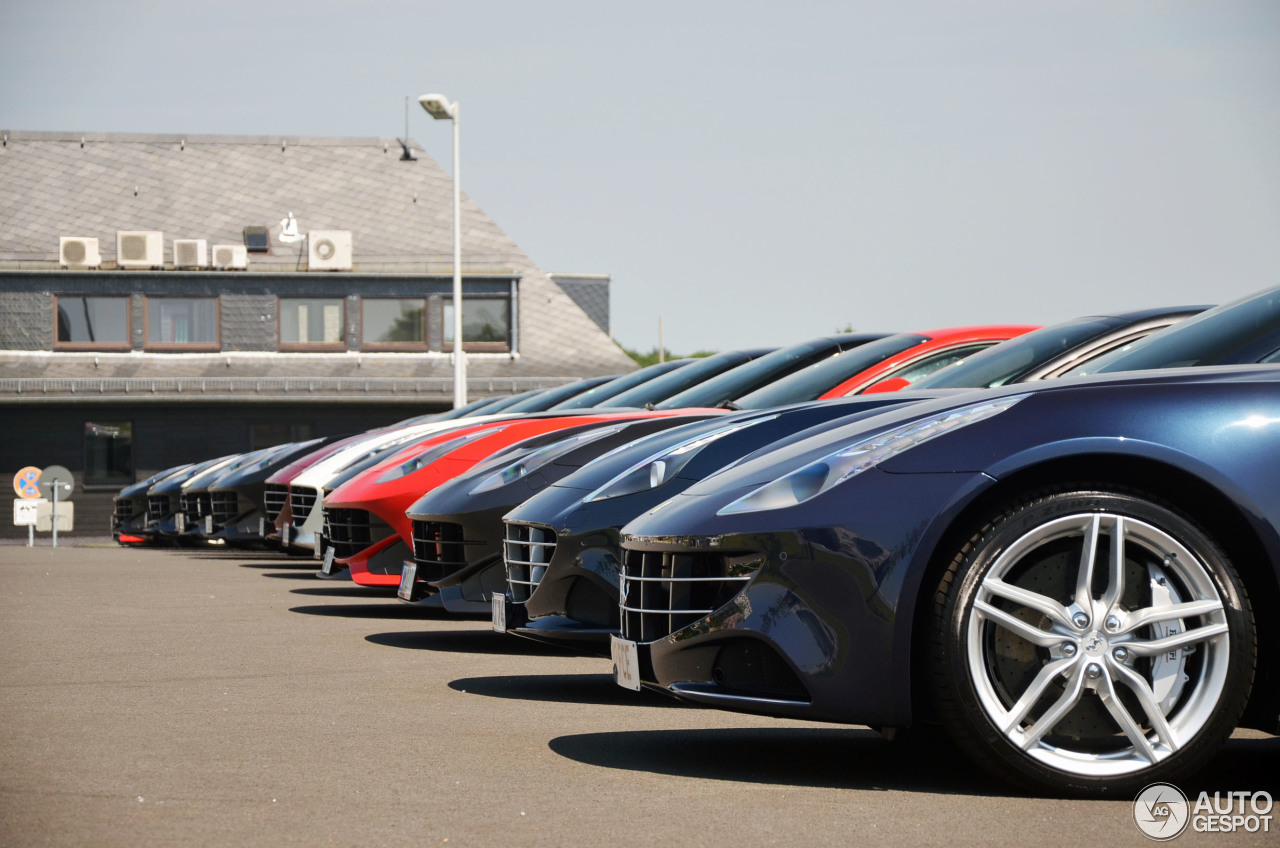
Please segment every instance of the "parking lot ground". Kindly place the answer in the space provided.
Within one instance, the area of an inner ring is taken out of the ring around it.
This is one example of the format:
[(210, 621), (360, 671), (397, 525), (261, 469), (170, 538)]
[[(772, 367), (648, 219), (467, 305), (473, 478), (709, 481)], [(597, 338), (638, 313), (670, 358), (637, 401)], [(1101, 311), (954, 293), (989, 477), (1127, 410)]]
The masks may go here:
[[(684, 707), (652, 694), (636, 695), (614, 686), (605, 660), (572, 656), (491, 632), (487, 622), (434, 615), (349, 584), (317, 580), (310, 562), (236, 551), (133, 550), (103, 545), (0, 549), (0, 844), (7, 846), (332, 845), (372, 846), (709, 845), (1145, 845), (1127, 801), (1093, 802), (1030, 797), (982, 775), (952, 750), (890, 744), (868, 729), (808, 724)], [(1190, 790), (1267, 790), (1280, 798), (1280, 739), (1241, 732)], [(1278, 844), (1275, 831), (1267, 834), (1184, 834), (1178, 841), (1209, 845)]]

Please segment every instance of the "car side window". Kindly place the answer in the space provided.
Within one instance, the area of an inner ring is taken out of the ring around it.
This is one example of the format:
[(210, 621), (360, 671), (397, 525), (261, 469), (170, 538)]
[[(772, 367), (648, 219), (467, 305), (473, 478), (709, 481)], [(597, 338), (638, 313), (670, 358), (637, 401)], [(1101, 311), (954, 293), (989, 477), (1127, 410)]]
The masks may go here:
[(927, 356), (886, 375), (874, 385), (878, 385), (888, 380), (902, 380), (910, 384), (947, 366), (960, 361), (992, 345), (995, 341), (953, 348)]

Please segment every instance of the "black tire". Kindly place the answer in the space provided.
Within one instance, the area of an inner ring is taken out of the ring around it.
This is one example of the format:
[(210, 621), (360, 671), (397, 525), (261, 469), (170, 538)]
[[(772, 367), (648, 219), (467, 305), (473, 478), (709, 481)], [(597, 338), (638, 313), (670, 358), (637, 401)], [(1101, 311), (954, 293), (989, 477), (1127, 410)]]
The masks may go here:
[[(1220, 545), (1184, 514), (1146, 494), (1084, 485), (1037, 493), (1005, 505), (955, 555), (936, 590), (931, 650), (931, 685), (938, 716), (959, 747), (1000, 777), (1052, 794), (1129, 797), (1151, 782), (1179, 780), (1204, 765), (1232, 732), (1249, 696), (1256, 658), (1256, 629), (1245, 588)], [(1111, 538), (1123, 539), (1123, 567), (1112, 557)]]

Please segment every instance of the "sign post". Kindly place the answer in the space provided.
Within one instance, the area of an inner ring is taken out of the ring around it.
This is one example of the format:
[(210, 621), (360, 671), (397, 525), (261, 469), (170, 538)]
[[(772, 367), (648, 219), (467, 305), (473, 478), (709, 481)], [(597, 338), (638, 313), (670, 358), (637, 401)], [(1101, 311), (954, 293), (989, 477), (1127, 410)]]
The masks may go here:
[(28, 547), (32, 547), (34, 543), (34, 531), (39, 519), (41, 510), (48, 502), (41, 498), (34, 499), (13, 499), (13, 522), (15, 526), (28, 526)]
[[(13, 483), (15, 493), (22, 499), (34, 502), (42, 498), (38, 484), (42, 473), (37, 467), (28, 466), (21, 469), (15, 475)], [(29, 508), (24, 505), (20, 507), (22, 500), (14, 500), (14, 522), (17, 527), (25, 523), (28, 527), (28, 547), (32, 547), (34, 543), (34, 532), (37, 509), (33, 506)], [(30, 521), (26, 521), (29, 515)]]
[(57, 548), (58, 534), (58, 510), (59, 500), (68, 500), (72, 491), (74, 478), (69, 470), (62, 466), (52, 465), (40, 471), (38, 487), (41, 494), (52, 502), (52, 546)]

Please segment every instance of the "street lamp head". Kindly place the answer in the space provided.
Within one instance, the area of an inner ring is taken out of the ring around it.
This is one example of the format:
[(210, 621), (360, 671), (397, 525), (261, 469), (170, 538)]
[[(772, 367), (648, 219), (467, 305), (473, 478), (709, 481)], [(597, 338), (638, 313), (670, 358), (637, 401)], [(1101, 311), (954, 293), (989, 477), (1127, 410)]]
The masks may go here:
[(436, 93), (422, 95), (417, 99), (420, 104), (434, 119), (447, 119), (452, 120), (456, 118), (457, 103), (452, 103), (443, 95)]

